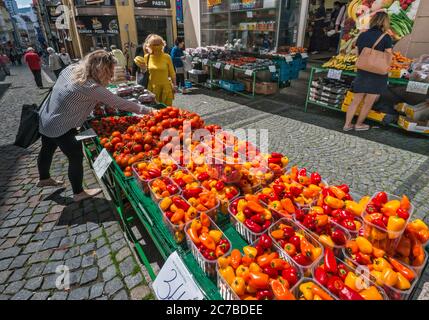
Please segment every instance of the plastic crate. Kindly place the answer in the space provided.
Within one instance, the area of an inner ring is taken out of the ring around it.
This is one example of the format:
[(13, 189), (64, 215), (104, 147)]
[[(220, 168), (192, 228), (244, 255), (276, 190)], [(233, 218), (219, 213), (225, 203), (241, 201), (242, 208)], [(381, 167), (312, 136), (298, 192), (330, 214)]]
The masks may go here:
[(233, 92), (239, 92), (244, 91), (245, 87), (243, 83), (236, 81), (230, 81), (220, 80), (219, 83), (222, 88), (228, 91)]
[(335, 296), (332, 295), (329, 291), (325, 289), (321, 286), (313, 279), (308, 277), (303, 277), (305, 278), (301, 278), (290, 290), (297, 300), (302, 296), (299, 288), (301, 284), (309, 282), (313, 283), (322, 288), (333, 300), (337, 300)]
[[(191, 226), (192, 220), (186, 224), (185, 229), (186, 238), (188, 247), (191, 251), (194, 257), (203, 271), (210, 277), (216, 276), (217, 269), (216, 267), (217, 263), (217, 259), (213, 260), (209, 260), (205, 258), (190, 237), (187, 231)], [(210, 217), (210, 224), (211, 222), (209, 230), (215, 230), (222, 231)], [(227, 239), (230, 244), (230, 248), (223, 256), (229, 255), (232, 249), (231, 241), (227, 238), (225, 234), (223, 234), (222, 239)]]

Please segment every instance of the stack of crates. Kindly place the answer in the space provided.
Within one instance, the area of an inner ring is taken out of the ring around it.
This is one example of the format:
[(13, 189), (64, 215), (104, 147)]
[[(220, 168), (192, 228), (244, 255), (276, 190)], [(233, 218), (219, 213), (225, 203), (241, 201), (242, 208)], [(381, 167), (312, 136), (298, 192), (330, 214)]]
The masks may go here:
[[(292, 63), (289, 63), (284, 60), (285, 59), (281, 59), (275, 61), (278, 66), (279, 66), (278, 73), (279, 81), (282, 82), (286, 82), (292, 79), (290, 77), (291, 75), (292, 67)], [(277, 75), (273, 74), (273, 79), (271, 80), (276, 81), (277, 79)]]
[(299, 73), (302, 68), (302, 58), (299, 56), (295, 56), (293, 59), (292, 63), (291, 61), (292, 68), (290, 76), (290, 80), (294, 80), (299, 78)]

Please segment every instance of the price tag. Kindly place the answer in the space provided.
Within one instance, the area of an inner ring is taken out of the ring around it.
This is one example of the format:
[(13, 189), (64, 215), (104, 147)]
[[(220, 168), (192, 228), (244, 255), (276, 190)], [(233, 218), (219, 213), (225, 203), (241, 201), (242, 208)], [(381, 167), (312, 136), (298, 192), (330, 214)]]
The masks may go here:
[(226, 70), (230, 70), (232, 66), (228, 64), (226, 64), (224, 68)]
[(214, 65), (215, 68), (220, 69), (221, 68), (221, 64), (222, 63), (218, 62)]
[(97, 177), (100, 179), (105, 173), (108, 168), (112, 162), (113, 161), (107, 150), (103, 148), (103, 149), (93, 164), (93, 167)]
[(253, 70), (249, 69), (248, 68), (245, 72), (245, 75), (250, 76), (254, 75), (253, 74)]
[(253, 12), (251, 11), (247, 11), (247, 18), (253, 18)]
[(327, 77), (331, 79), (339, 80), (341, 79), (342, 71), (343, 70), (330, 69), (329, 68)]
[(308, 58), (308, 54), (304, 52), (305, 53), (301, 53), (301, 56), (303, 59)]
[(269, 66), (269, 70), (271, 73), (275, 73), (277, 71), (276, 66), (272, 65)]
[(409, 92), (421, 94), (427, 94), (429, 86), (429, 83), (425, 83), (413, 81), (409, 81), (407, 87), (406, 91)]
[(202, 63), (203, 65), (207, 65), (208, 63), (208, 59), (203, 59)]
[(291, 55), (286, 55), (285, 58), (286, 62), (288, 62), (288, 63), (293, 61), (293, 59)]
[(84, 131), (75, 136), (76, 140), (79, 141), (91, 138), (98, 136), (92, 128), (89, 129)]
[(155, 294), (159, 300), (201, 300), (205, 297), (196, 284), (192, 276), (178, 255), (177, 250), (170, 255), (153, 283), (153, 287)]

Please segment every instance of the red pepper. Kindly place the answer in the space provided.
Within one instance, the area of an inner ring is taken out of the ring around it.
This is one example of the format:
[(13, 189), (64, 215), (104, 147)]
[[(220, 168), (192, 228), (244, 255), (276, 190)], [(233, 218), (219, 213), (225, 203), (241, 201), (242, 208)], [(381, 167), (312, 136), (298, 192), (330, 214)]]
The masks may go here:
[(257, 246), (256, 244), (257, 254), (257, 256), (259, 256), (263, 254), (264, 254), (265, 250), (265, 249), (259, 242)]
[(310, 177), (310, 182), (313, 184), (318, 185), (321, 181), (322, 180), (320, 174), (317, 172), (313, 172)]
[(184, 178), (177, 178), (179, 179), (175, 179), (174, 181), (178, 186), (182, 188), (186, 186), (186, 182), (182, 179)]
[(296, 248), (300, 248), (301, 241), (299, 237), (295, 235), (289, 238), (289, 243), (293, 244)]
[(287, 243), (287, 241), (283, 239), (279, 239), (281, 240), (277, 240), (278, 245), (282, 248), (284, 248), (284, 247)]
[(265, 203), (268, 203), (269, 201), (269, 196), (265, 194), (259, 194), (258, 197), (259, 200)]
[(364, 300), (364, 298), (357, 292), (346, 285), (345, 285), (339, 290), (339, 294), (338, 295), (341, 300)]
[(332, 293), (336, 295), (338, 295), (340, 290), (342, 290), (345, 285), (341, 279), (337, 276), (334, 276), (330, 277), (326, 286), (328, 290)]
[(246, 218), (250, 218), (255, 214), (247, 207), (245, 207), (243, 211), (244, 214)]
[(269, 277), (272, 278), (276, 279), (278, 275), (278, 271), (275, 269), (269, 266), (265, 267), (264, 266), (263, 271), (264, 273), (268, 274)]
[(340, 224), (345, 228), (352, 231), (356, 231), (356, 226), (353, 219), (347, 218), (343, 220), (342, 220)]
[(262, 213), (260, 214), (254, 214), (250, 219), (256, 223), (260, 225), (262, 225), (265, 221), (264, 215)]
[(302, 266), (306, 266), (312, 263), (311, 259), (308, 257), (300, 253), (298, 254), (296, 254), (293, 258), (293, 260), (297, 263)]
[(371, 201), (375, 203), (375, 204), (380, 206), (386, 203), (388, 200), (387, 194), (384, 192), (378, 192)]
[(349, 187), (349, 186), (345, 184), (341, 184), (343, 185), (336, 186), (344, 192), (344, 193), (348, 194), (350, 192)]
[(369, 203), (366, 208), (366, 212), (369, 214), (376, 213), (380, 211), (380, 207), (375, 205), (374, 203)]
[(362, 252), (357, 252), (356, 255), (355, 259), (357, 263), (363, 265), (367, 265), (371, 263), (371, 257), (369, 255), (361, 253)]
[(336, 273), (337, 271), (337, 264), (335, 256), (333, 252), (330, 248), (325, 248), (324, 262), (326, 271), (333, 273)]
[(173, 197), (173, 204), (175, 204), (178, 208), (182, 209), (186, 212), (190, 207), (190, 205), (184, 200), (178, 197)]
[(333, 217), (340, 218), (341, 214), (343, 210), (341, 209), (334, 209), (336, 210), (332, 210), (331, 215)]
[(236, 206), (232, 206), (234, 205), (230, 206), (230, 211), (231, 211), (233, 215), (237, 215), (237, 206), (235, 205)]
[(267, 234), (263, 234), (259, 239), (259, 244), (260, 244), (266, 249), (270, 249), (272, 246), (272, 240)]
[(353, 197), (348, 193), (346, 193), (343, 199), (344, 201), (347, 200), (353, 201)]
[(333, 231), (332, 230), (331, 237), (333, 241), (336, 245), (343, 245), (346, 243), (347, 239), (344, 231), (339, 229), (337, 229)]
[[(384, 229), (385, 227), (386, 229), (387, 224), (384, 223), (383, 219), (384, 217), (383, 215), (383, 218), (379, 218), (371, 220), (371, 223), (379, 227)], [(388, 220), (388, 217), (387, 218)]]
[(268, 159), (268, 164), (281, 164), (281, 158), (272, 158), (272, 157)]
[(261, 233), (263, 230), (261, 226), (255, 222), (249, 219), (247, 219), (244, 221), (244, 225), (251, 231), (255, 233)]
[(158, 169), (150, 169), (148, 172), (149, 177), (153, 179), (161, 176), (161, 171)]
[(231, 246), (229, 241), (226, 239), (221, 239), (218, 244), (218, 248), (219, 246), (224, 253), (225, 253), (229, 251), (230, 247)]
[(256, 295), (257, 300), (272, 300), (273, 298), (273, 293), (269, 290), (259, 290)]
[(299, 170), (298, 173), (298, 177), (302, 177), (307, 176), (307, 172), (306, 168), (303, 168)]
[(329, 215), (331, 215), (333, 211), (331, 207), (330, 207), (324, 203), (322, 206), (322, 208), (324, 212), (324, 214)]
[(316, 221), (313, 215), (306, 215), (304, 218), (303, 225), (307, 228), (311, 230), (312, 230), (316, 228)]
[(174, 214), (174, 213), (170, 211), (166, 211), (165, 214), (168, 219), (171, 220), (171, 218)]
[(328, 275), (326, 271), (321, 267), (320, 266), (316, 268), (314, 274), (315, 278), (321, 285), (326, 286), (328, 282)]
[(381, 219), (383, 224), (383, 228), (387, 228), (389, 217), (390, 216), (383, 215)]
[(282, 272), (282, 277), (288, 281), (290, 287), (294, 286), (298, 281), (298, 273), (297, 269), (293, 267), (291, 267), (284, 269)]
[(404, 209), (400, 208), (399, 208), (396, 213), (399, 217), (405, 220), (407, 220), (408, 219), (410, 215), (408, 211)]
[(204, 172), (200, 173), (197, 177), (198, 180), (200, 181), (204, 181), (209, 179), (210, 177), (208, 173), (207, 172)]
[(271, 152), (271, 157), (274, 158), (281, 158), (284, 156), (280, 153), (274, 152), (272, 154)]
[(170, 195), (176, 194), (178, 192), (178, 188), (177, 186), (173, 184), (170, 184), (166, 186), (167, 191), (171, 194)]
[(344, 282), (346, 278), (348, 273), (348, 269), (347, 268), (344, 264), (340, 263), (339, 265), (338, 263), (337, 272), (338, 275)]
[(273, 184), (273, 189), (275, 193), (275, 194), (279, 195), (285, 190), (285, 186), (283, 185), (279, 185), (275, 184), (274, 186)]
[(339, 218), (344, 219), (353, 219), (353, 215), (350, 211), (343, 209), (341, 210), (340, 210), (339, 214)]
[(293, 197), (297, 197), (301, 194), (302, 190), (303, 189), (293, 186), (291, 188), (290, 186), (290, 191)]
[(262, 226), (263, 231), (264, 230), (268, 229), (271, 225), (271, 221), (269, 220), (265, 220), (265, 221)]
[(328, 196), (332, 196), (335, 197), (335, 194), (328, 188), (330, 187), (326, 187), (322, 189), (322, 195), (324, 198)]
[(295, 236), (295, 231), (292, 227), (288, 226), (287, 226), (283, 228), (284, 236), (287, 240), (288, 239), (292, 237)]
[(219, 191), (223, 190), (224, 186), (225, 186), (223, 182), (224, 181), (219, 180), (215, 185), (216, 190)]
[(302, 209), (296, 209), (295, 214), (295, 219), (301, 222), (304, 220), (305, 214), (304, 210)]

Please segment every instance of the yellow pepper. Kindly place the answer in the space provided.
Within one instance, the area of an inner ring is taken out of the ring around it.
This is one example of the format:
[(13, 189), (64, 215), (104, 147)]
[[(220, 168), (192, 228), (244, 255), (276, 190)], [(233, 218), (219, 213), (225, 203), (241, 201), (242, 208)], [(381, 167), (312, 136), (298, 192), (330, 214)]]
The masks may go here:
[(407, 227), (416, 232), (418, 232), (422, 230), (429, 230), (429, 227), (420, 219), (416, 219), (408, 223)]
[(264, 219), (267, 220), (271, 220), (272, 218), (272, 214), (270, 210), (269, 209), (265, 209), (263, 213)]
[(262, 194), (267, 195), (269, 195), (274, 191), (270, 188), (263, 188), (262, 190)]
[(325, 246), (330, 247), (328, 248), (332, 248), (334, 247), (334, 243), (330, 236), (326, 235), (320, 235), (319, 237), (319, 241)]
[(358, 245), (360, 252), (364, 253), (365, 254), (371, 254), (373, 250), (372, 245), (367, 239), (361, 236), (358, 236), (356, 239), (356, 244)]
[(334, 209), (342, 209), (344, 206), (344, 201), (328, 195), (325, 199), (324, 202), (330, 207)]
[(254, 247), (250, 246), (247, 246), (243, 247), (243, 250), (244, 254), (252, 258), (255, 258), (257, 255), (257, 249)]
[(345, 209), (351, 212), (356, 216), (361, 216), (361, 215), (363, 211), (363, 206), (358, 203), (354, 201), (346, 200), (345, 203)]
[(404, 290), (408, 290), (411, 286), (411, 285), (408, 279), (405, 278), (402, 274), (398, 272), (397, 275), (397, 282), (395, 286), (397, 289)]
[(243, 223), (245, 221), (246, 217), (242, 211), (239, 211), (236, 216), (237, 220)]
[(310, 214), (318, 214), (323, 215), (324, 213), (324, 211), (322, 207), (318, 206), (314, 206), (310, 208)]
[(222, 233), (221, 231), (217, 230), (210, 230), (209, 232), (209, 236), (213, 239), (216, 244), (218, 244), (219, 243), (221, 239), (223, 234)]
[(359, 200), (359, 205), (361, 205), (364, 209), (370, 200), (370, 196), (365, 196)]
[(220, 269), (224, 269), (230, 265), (231, 260), (230, 256), (228, 257), (219, 257), (218, 260), (218, 264)]
[(389, 231), (391, 231), (388, 234), (389, 239), (394, 239), (398, 238), (401, 234), (400, 231), (402, 231), (405, 226), (406, 221), (404, 219), (397, 216), (390, 216), (388, 220), (387, 229)]
[(322, 248), (320, 247), (315, 247), (311, 249), (311, 257), (312, 261), (315, 261), (322, 253)]
[(301, 291), (303, 295), (306, 300), (313, 300), (314, 296), (312, 291), (313, 283), (314, 282), (304, 282), (306, 283), (302, 283), (299, 287), (300, 292)]
[(389, 216), (393, 216), (397, 213), (396, 212), (400, 207), (400, 201), (398, 200), (391, 200), (384, 204), (381, 209), (381, 212)]
[(253, 262), (249, 265), (249, 271), (253, 273), (257, 273), (261, 272), (261, 268), (257, 263)]
[(250, 272), (248, 267), (244, 266), (245, 265), (241, 265), (237, 268), (236, 273), (237, 277), (243, 277), (241, 278), (246, 279), (248, 276)]
[(233, 282), (235, 278), (235, 273), (233, 268), (231, 267), (233, 266), (226, 266), (228, 267), (219, 269), (219, 271), (224, 279), (225, 279), (228, 284), (231, 285)]
[(232, 282), (231, 287), (235, 293), (239, 296), (243, 295), (245, 292), (246, 285), (244, 279), (241, 277), (235, 277)]
[(243, 212), (243, 211), (245, 208), (247, 204), (247, 201), (244, 199), (240, 199), (237, 204), (237, 212)]
[(384, 269), (388, 268), (392, 268), (392, 267), (389, 262), (385, 259), (381, 257), (379, 258), (374, 259), (373, 264), (374, 270), (382, 272)]
[(385, 285), (384, 284), (383, 278), (382, 276), (382, 272), (380, 271), (373, 270), (369, 273), (375, 278), (377, 284), (381, 286)]
[(172, 199), (168, 197), (161, 200), (160, 204), (160, 208), (164, 211), (165, 211), (169, 208), (172, 203)]
[(358, 291), (356, 284), (358, 279), (357, 275), (353, 272), (348, 272), (348, 273), (344, 281), (345, 285), (346, 285), (352, 289), (356, 291)]
[(370, 286), (370, 287), (359, 292), (360, 295), (366, 300), (383, 300), (383, 296), (380, 293), (375, 286)]
[(384, 284), (388, 286), (395, 286), (398, 280), (398, 273), (389, 268), (388, 268), (383, 271), (382, 272), (382, 279)]
[(282, 206), (280, 201), (277, 200), (270, 203), (270, 208), (272, 208), (272, 209), (277, 211), (282, 209)]
[(374, 240), (382, 240), (386, 239), (387, 235), (386, 232), (376, 229), (378, 228), (372, 227), (371, 230), (371, 238)]

